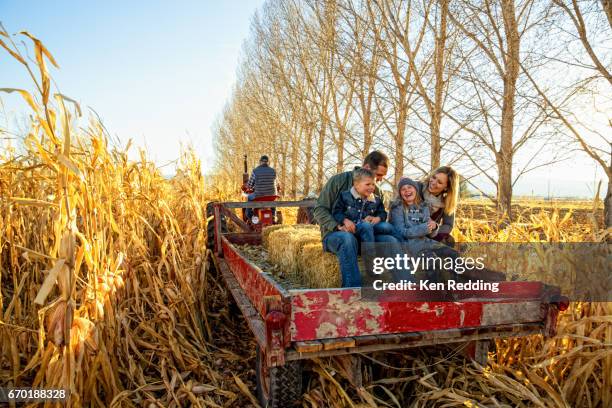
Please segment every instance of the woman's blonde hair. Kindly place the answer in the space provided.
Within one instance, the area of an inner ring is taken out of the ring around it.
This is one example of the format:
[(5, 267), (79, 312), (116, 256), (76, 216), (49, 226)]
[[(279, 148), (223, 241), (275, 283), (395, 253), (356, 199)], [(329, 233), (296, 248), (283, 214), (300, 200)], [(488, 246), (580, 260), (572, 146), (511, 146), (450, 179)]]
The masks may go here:
[(426, 183), (426, 188), (428, 188), (430, 178), (437, 174), (441, 173), (446, 174), (448, 179), (447, 188), (442, 194), (443, 200), (445, 205), (444, 209), (444, 213), (451, 216), (455, 211), (458, 203), (460, 175), (450, 166), (442, 166), (430, 173), (422, 182)]

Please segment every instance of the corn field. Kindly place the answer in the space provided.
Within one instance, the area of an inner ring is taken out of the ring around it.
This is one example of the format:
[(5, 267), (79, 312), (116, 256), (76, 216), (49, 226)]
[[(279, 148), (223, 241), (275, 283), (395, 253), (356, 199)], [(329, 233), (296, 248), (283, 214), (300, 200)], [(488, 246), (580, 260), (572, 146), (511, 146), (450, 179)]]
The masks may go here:
[[(201, 407), (258, 406), (253, 394), (255, 345), (243, 320), (230, 312), (228, 295), (214, 271), (209, 266), (206, 250), (206, 203), (238, 189), (226, 180), (205, 181), (197, 155), (187, 148), (178, 161), (175, 177), (166, 178), (142, 150), (137, 160), (128, 159), (128, 146), (112, 146), (102, 125), (93, 119), (85, 129), (73, 125), (81, 110), (75, 102), (60, 94), (52, 94), (46, 66), (56, 62), (41, 42), (31, 35), (37, 64), (34, 68), (7, 42), (1, 43), (32, 75), (37, 93), (8, 88), (3, 91), (20, 93), (31, 109), (31, 128), (22, 141), (0, 153), (0, 386), (9, 387), (63, 388), (70, 391), (69, 406), (122, 407)], [(486, 368), (465, 360), (457, 350), (433, 349), (363, 356), (362, 385), (354, 383), (340, 358), (316, 360), (309, 364), (310, 378), (302, 403), (304, 407), (428, 407), (432, 406), (553, 407), (612, 407), (612, 303), (575, 303), (561, 316), (557, 336), (547, 340), (540, 336), (498, 341)], [(533, 210), (521, 223), (507, 227), (479, 223), (469, 218), (469, 208), (464, 208), (458, 227), (459, 240), (502, 241), (543, 239), (548, 241), (603, 240), (606, 234), (594, 224), (574, 225), (561, 217)]]

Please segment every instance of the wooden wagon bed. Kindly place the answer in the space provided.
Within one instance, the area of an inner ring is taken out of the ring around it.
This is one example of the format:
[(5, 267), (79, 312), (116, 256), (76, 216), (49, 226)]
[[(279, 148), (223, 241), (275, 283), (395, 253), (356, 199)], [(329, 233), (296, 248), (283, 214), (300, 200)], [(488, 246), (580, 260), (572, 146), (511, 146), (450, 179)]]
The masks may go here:
[[(286, 289), (246, 257), (237, 246), (242, 244), (261, 245), (261, 234), (250, 231), (247, 226), (237, 223), (243, 232), (223, 233), (220, 225), (215, 226), (214, 262), (247, 322), (258, 344), (260, 367), (258, 375), (270, 376), (274, 367), (280, 367), (300, 360), (318, 357), (372, 352), (441, 344), (470, 343), (473, 359), (485, 363), (490, 339), (540, 334), (554, 336), (558, 314), (565, 306), (558, 289), (539, 282), (499, 282), (499, 291), (483, 297), (482, 293), (467, 294), (458, 301), (435, 302), (417, 301), (368, 300), (362, 298), (361, 288), (295, 289)], [(214, 206), (215, 221), (223, 215), (232, 219), (230, 208), (244, 207), (245, 203), (219, 203)], [(312, 205), (312, 202), (275, 202), (274, 207)], [(249, 203), (249, 206), (262, 205), (266, 203)]]

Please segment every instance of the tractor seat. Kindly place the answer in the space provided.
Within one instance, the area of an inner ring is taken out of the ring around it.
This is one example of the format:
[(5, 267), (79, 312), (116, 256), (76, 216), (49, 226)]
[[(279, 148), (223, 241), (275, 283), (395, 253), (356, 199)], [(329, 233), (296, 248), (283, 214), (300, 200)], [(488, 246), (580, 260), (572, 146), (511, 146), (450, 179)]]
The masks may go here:
[(274, 201), (281, 197), (277, 196), (279, 195), (271, 195), (267, 196), (263, 196), (257, 197), (250, 201), (253, 201), (251, 202), (260, 201)]

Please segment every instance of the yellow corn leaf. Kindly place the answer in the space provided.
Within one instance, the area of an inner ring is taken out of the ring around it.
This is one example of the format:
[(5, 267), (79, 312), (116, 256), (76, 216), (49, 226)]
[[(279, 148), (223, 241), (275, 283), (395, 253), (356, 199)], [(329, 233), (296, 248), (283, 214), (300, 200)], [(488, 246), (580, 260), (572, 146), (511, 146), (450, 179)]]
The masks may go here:
[(9, 201), (21, 205), (27, 205), (40, 207), (51, 206), (57, 207), (57, 204), (50, 202), (36, 199), (19, 197), (9, 197)]
[(121, 233), (120, 230), (117, 225), (112, 214), (113, 213), (109, 213), (110, 217), (111, 228), (115, 233), (119, 234)]
[(3, 92), (10, 93), (17, 92), (21, 94), (23, 98), (28, 104), (36, 113), (38, 115), (40, 111), (39, 111), (38, 107), (30, 93), (26, 91), (21, 89), (11, 88), (0, 88), (0, 91)]
[(57, 160), (76, 175), (81, 178), (81, 173), (77, 166), (67, 157), (62, 154), (57, 155)]
[(37, 119), (43, 127), (47, 136), (51, 138), (55, 143), (56, 139), (54, 134), (46, 120), (42, 118), (41, 113), (39, 107), (35, 102), (31, 94), (26, 91), (21, 89), (11, 88), (0, 88), (0, 92), (4, 92), (8, 93), (17, 92), (21, 94), (23, 98), (32, 109), (36, 115)]
[(60, 258), (49, 272), (42, 285), (34, 301), (37, 305), (42, 305), (44, 304), (49, 293), (53, 287), (56, 281), (58, 275), (60, 271), (64, 268), (65, 264), (65, 260)]
[(39, 68), (41, 76), (42, 90), (42, 95), (43, 103), (46, 107), (49, 98), (50, 82), (50, 78), (46, 68), (45, 57), (57, 68), (59, 68), (53, 57), (49, 51), (45, 48), (41, 41), (26, 31), (23, 31), (19, 34), (22, 34), (30, 38), (34, 43), (35, 49), (35, 53), (37, 64)]
[(53, 169), (57, 171), (59, 170), (55, 160), (51, 158), (49, 154), (45, 149), (39, 142), (36, 137), (33, 137), (28, 139), (29, 142), (34, 143), (35, 146), (38, 151), (44, 162), (50, 166)]
[(74, 106), (76, 110), (77, 114), (78, 117), (82, 116), (82, 112), (79, 103), (75, 100), (65, 95), (60, 93), (58, 93), (54, 94), (54, 96), (59, 102), (60, 98), (65, 101), (71, 102)]
[(35, 259), (45, 259), (56, 260), (56, 258), (47, 255), (27, 248), (21, 246), (16, 244), (14, 244), (15, 248), (16, 248), (21, 250), (25, 252), (21, 255), (30, 261), (30, 257), (33, 257), (33, 261)]
[(58, 102), (59, 110), (60, 108), (62, 129), (64, 136), (64, 142), (63, 153), (66, 157), (70, 157), (71, 140), (70, 142), (70, 119), (65, 107), (64, 100), (58, 95), (60, 94), (55, 94), (55, 98)]
[(16, 59), (21, 63), (24, 65), (28, 65), (27, 64), (20, 55), (15, 52), (8, 47), (4, 41), (0, 40), (0, 46), (1, 46), (6, 50)]
[(51, 53), (48, 50), (43, 44), (41, 44), (43, 43), (30, 33), (26, 31), (22, 31), (19, 33), (27, 36), (39, 47), (41, 51), (57, 69), (59, 67)]

